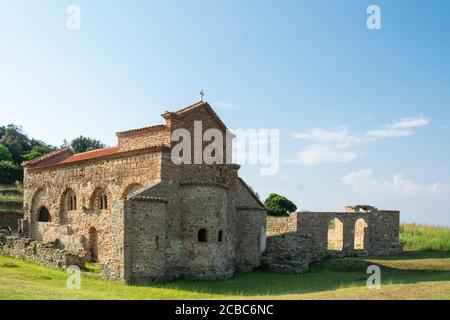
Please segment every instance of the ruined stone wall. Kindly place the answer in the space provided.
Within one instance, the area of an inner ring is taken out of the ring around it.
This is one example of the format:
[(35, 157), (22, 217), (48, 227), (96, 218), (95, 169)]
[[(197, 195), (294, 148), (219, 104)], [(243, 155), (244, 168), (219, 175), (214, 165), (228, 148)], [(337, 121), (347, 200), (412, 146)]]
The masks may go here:
[[(295, 213), (297, 222), (296, 232), (292, 226), (293, 217), (285, 218), (268, 217), (268, 230), (267, 247), (265, 261), (269, 268), (280, 270), (305, 270), (305, 265), (315, 260), (319, 260), (325, 257), (334, 256), (339, 257), (358, 254), (380, 255), (397, 253), (401, 252), (399, 240), (399, 211), (372, 211), (370, 212), (303, 212)], [(337, 219), (334, 230), (329, 230), (328, 225), (333, 219)], [(300, 267), (291, 266), (289, 260), (296, 259)], [(331, 241), (333, 245), (332, 249), (328, 246)]]
[(282, 234), (286, 233), (290, 233), (297, 232), (297, 213), (292, 213), (288, 216), (268, 216), (267, 221), (267, 235), (268, 237)]
[(49, 267), (60, 268), (65, 268), (72, 265), (76, 265), (83, 269), (85, 260), (84, 259), (65, 250), (59, 248), (57, 244), (54, 243), (44, 244), (38, 241), (34, 241), (30, 239), (14, 236), (4, 238), (0, 238), (0, 252), (13, 257), (38, 263)]
[[(120, 218), (120, 208), (117, 212), (118, 218), (113, 220), (113, 209), (116, 203), (122, 199), (131, 186), (136, 185), (147, 186), (160, 180), (161, 152), (152, 153), (130, 156), (122, 158), (81, 163), (42, 170), (26, 171), (24, 200), (25, 204), (25, 214), (24, 219), (28, 221), (29, 231), (27, 235), (36, 240), (41, 240), (45, 243), (58, 239), (67, 250), (78, 255), (89, 255), (90, 230), (95, 232), (96, 244), (100, 263), (105, 264), (113, 258), (113, 252), (121, 252), (121, 248), (113, 248), (124, 243), (120, 240), (122, 229), (123, 218)], [(67, 189), (72, 189), (76, 196), (77, 210), (68, 211), (63, 199)], [(98, 190), (102, 190), (107, 195), (108, 209), (99, 209), (94, 196)], [(51, 217), (51, 222), (39, 222), (37, 217), (39, 210), (43, 205), (49, 210)], [(113, 231), (117, 237), (113, 239)]]
[(118, 144), (120, 151), (124, 151), (140, 149), (163, 145), (170, 146), (170, 130), (164, 126), (156, 126), (146, 130), (137, 130), (136, 132), (124, 133), (118, 133)]
[(371, 217), (367, 229), (369, 237), (368, 242), (368, 246), (369, 254), (376, 255), (380, 255), (397, 254), (403, 251), (399, 241), (400, 223), (400, 212), (396, 211), (377, 211), (370, 213)]
[(335, 223), (335, 228), (333, 238), (335, 251), (341, 251), (346, 253), (350, 253), (354, 251), (355, 235), (355, 226), (358, 219), (363, 219), (367, 222), (370, 221), (370, 213), (354, 213), (332, 212), (300, 212), (298, 215), (298, 232), (305, 239), (309, 239), (308, 242), (312, 243), (312, 249), (315, 254), (322, 255), (329, 253), (328, 247), (329, 223), (334, 219), (338, 219)]

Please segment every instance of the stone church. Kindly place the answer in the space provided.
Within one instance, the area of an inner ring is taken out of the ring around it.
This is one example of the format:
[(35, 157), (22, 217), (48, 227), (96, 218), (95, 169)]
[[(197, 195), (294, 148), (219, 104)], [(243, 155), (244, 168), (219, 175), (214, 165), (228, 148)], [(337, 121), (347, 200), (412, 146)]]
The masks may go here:
[[(117, 146), (76, 154), (67, 149), (24, 163), (25, 172), (24, 219), (20, 221), (19, 229), (24, 237), (44, 243), (56, 243), (65, 250), (74, 254), (100, 263), (102, 274), (106, 278), (123, 280), (127, 282), (142, 282), (178, 278), (213, 279), (228, 278), (237, 270), (249, 270), (259, 266), (266, 243), (266, 212), (262, 203), (251, 189), (238, 174), (239, 166), (226, 161), (222, 164), (176, 164), (172, 161), (171, 152), (175, 143), (171, 138), (175, 129), (183, 128), (194, 134), (194, 121), (202, 121), (202, 130), (217, 129), (225, 135), (230, 132), (207, 102), (201, 101), (180, 110), (161, 114), (166, 123), (158, 125), (116, 133), (118, 140)], [(230, 157), (231, 150), (225, 144), (222, 157)]]

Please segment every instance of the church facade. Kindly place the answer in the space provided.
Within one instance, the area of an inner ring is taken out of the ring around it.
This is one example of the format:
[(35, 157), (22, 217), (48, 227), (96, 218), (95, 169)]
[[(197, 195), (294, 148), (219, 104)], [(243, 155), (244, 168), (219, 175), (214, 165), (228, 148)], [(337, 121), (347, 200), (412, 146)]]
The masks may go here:
[[(227, 136), (229, 131), (208, 103), (202, 101), (175, 112), (166, 112), (161, 116), (166, 120), (164, 124), (117, 133), (118, 142), (117, 146), (74, 155), (68, 148), (25, 163), (24, 219), (20, 221), (19, 228), (23, 236), (46, 243), (56, 243), (64, 249), (74, 254), (100, 263), (102, 274), (105, 278), (123, 280), (127, 282), (142, 282), (164, 280), (180, 277), (200, 279), (215, 279), (228, 278), (237, 270), (250, 270), (260, 265), (261, 255), (265, 249), (266, 237), (266, 212), (263, 205), (254, 192), (238, 175), (239, 166), (224, 160), (231, 158), (229, 143), (225, 144), (219, 155), (224, 158), (223, 164), (177, 164), (173, 162), (172, 151), (176, 143), (172, 138), (174, 131), (181, 128), (194, 135), (194, 123), (201, 121), (203, 131), (214, 128)], [(189, 155), (194, 159), (196, 150)], [(203, 143), (201, 147), (202, 152), (207, 144)]]

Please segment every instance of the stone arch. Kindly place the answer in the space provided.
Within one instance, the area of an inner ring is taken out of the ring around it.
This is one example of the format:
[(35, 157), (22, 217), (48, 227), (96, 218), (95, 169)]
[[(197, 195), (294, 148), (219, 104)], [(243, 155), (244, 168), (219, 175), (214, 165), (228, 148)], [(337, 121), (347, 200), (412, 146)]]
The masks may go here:
[(327, 250), (342, 251), (343, 249), (343, 230), (344, 230), (342, 221), (339, 218), (335, 217), (329, 221), (328, 226), (328, 245)]
[(38, 211), (37, 214), (38, 212), (37, 218), (38, 216), (38, 222), (43, 222), (48, 223), (46, 222), (51, 222), (51, 216), (49, 211), (46, 206), (41, 206)]
[(38, 213), (42, 206), (46, 206), (46, 197), (47, 193), (46, 188), (42, 187), (35, 189), (35, 191), (31, 199), (30, 208), (30, 219), (33, 221), (38, 221)]
[(355, 223), (354, 240), (354, 249), (357, 250), (364, 250), (368, 248), (366, 248), (367, 240), (367, 229), (368, 225), (365, 219), (361, 217), (357, 219)]
[(71, 188), (67, 188), (63, 193), (61, 196), (60, 201), (60, 220), (62, 224), (67, 223), (68, 221), (68, 217), (67, 215), (69, 211), (73, 211), (78, 209), (78, 204), (77, 197), (75, 191)]
[(131, 196), (143, 189), (143, 185), (139, 183), (131, 183), (125, 188), (121, 195), (121, 199), (125, 200), (129, 198)]
[(108, 193), (105, 189), (101, 187), (97, 187), (92, 194), (90, 200), (90, 208), (98, 210), (105, 210), (110, 208), (111, 206), (111, 198)]

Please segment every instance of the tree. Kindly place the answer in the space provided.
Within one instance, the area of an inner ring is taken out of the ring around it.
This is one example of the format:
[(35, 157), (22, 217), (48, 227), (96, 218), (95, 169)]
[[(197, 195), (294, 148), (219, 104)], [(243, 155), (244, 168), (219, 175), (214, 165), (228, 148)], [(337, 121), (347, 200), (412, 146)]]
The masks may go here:
[(0, 146), (0, 161), (8, 161), (12, 162), (13, 160), (12, 156), (8, 149), (4, 146), (1, 143)]
[(72, 140), (72, 141), (70, 145), (72, 149), (75, 153), (80, 153), (97, 149), (104, 148), (105, 146), (101, 141), (90, 138), (88, 137), (80, 136)]
[(23, 153), (31, 150), (32, 148), (30, 141), (27, 135), (22, 132), (22, 127), (12, 124), (10, 124), (5, 127), (2, 127), (2, 130), (0, 130), (1, 136), (0, 143), (6, 147), (7, 147), (13, 158), (13, 163), (20, 164), (23, 160)]
[(46, 144), (43, 142), (39, 140), (32, 139), (30, 144), (34, 147), (31, 150), (23, 155), (24, 160), (29, 161), (55, 151), (56, 151), (56, 147)]
[(269, 195), (269, 196), (265, 201), (265, 206), (268, 211), (268, 214), (278, 216), (289, 215), (289, 213), (294, 212), (297, 210), (297, 206), (292, 202), (285, 197), (274, 193), (273, 193)]
[(10, 161), (0, 161), (0, 184), (13, 184), (17, 181), (21, 182), (22, 180), (23, 182), (23, 171), (22, 167)]

